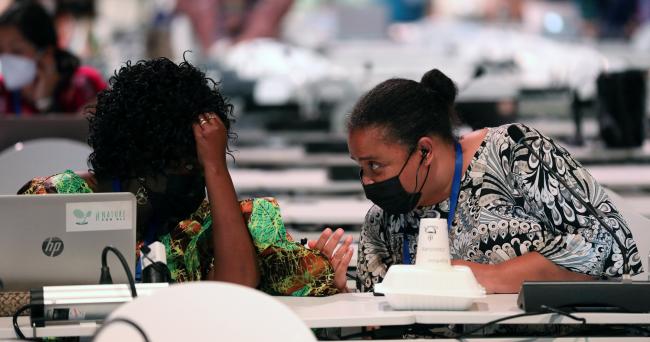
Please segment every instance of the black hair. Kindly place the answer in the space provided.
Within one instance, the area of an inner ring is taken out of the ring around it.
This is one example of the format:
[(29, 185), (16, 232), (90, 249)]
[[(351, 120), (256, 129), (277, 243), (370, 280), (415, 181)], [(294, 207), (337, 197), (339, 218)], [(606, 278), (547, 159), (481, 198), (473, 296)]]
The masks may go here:
[(117, 71), (109, 80), (109, 87), (98, 94), (97, 105), (88, 108), (90, 126), (88, 143), (94, 149), (89, 158), (89, 165), (99, 178), (123, 179), (161, 175), (172, 169), (180, 167), (182, 163), (198, 165), (196, 147), (192, 127), (202, 113), (216, 113), (228, 130), (229, 139), (234, 137), (230, 129), (232, 120), (232, 107), (219, 91), (217, 83), (187, 61), (177, 64), (166, 58), (158, 58), (150, 60), (142, 60), (135, 63), (128, 62)]
[(52, 17), (47, 12), (39, 3), (29, 0), (15, 1), (0, 17), (0, 26), (13, 26), (33, 45), (40, 50), (53, 46), (57, 47), (57, 35)]
[(64, 15), (70, 15), (76, 18), (94, 18), (96, 15), (96, 5), (94, 0), (56, 0), (56, 3), (54, 16), (57, 17)]
[(449, 142), (454, 141), (453, 126), (455, 119), (454, 103), (457, 93), (457, 89), (453, 81), (436, 68), (424, 74), (420, 82), (397, 78), (387, 80), (374, 87), (357, 102), (349, 116), (348, 127), (350, 131), (355, 129), (375, 126), (385, 128), (388, 134), (387, 138), (405, 145), (411, 148), (415, 148), (419, 139), (424, 136), (433, 134)]
[(58, 47), (58, 40), (53, 18), (38, 2), (31, 0), (16, 1), (4, 12), (0, 16), (0, 26), (9, 27), (15, 27), (27, 41), (31, 43), (37, 50), (44, 50), (51, 47), (54, 49), (57, 70), (62, 75), (62, 81), (57, 86), (58, 92), (65, 86), (79, 66), (80, 62), (79, 58), (69, 52)]

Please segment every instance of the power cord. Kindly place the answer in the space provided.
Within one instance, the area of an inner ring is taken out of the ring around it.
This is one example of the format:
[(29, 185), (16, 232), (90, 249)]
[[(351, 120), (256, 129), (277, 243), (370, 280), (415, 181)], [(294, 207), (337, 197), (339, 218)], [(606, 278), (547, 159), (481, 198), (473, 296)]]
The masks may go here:
[(467, 332), (465, 332), (453, 337), (457, 339), (462, 339), (468, 337), (476, 332), (501, 322), (517, 318), (530, 316), (534, 316), (552, 313), (564, 316), (580, 322), (583, 327), (587, 324), (586, 319), (575, 316), (567, 312), (554, 308), (543, 305), (541, 305), (542, 311), (517, 314), (496, 319), (481, 325)]
[(110, 274), (110, 270), (107, 263), (107, 255), (109, 251), (113, 252), (118, 258), (127, 276), (131, 292), (132, 297), (135, 298), (137, 297), (137, 293), (133, 276), (127, 263), (124, 257), (120, 251), (116, 248), (111, 246), (107, 246), (102, 250), (101, 261), (102, 266), (101, 269), (101, 273), (99, 283), (102, 284), (113, 284), (112, 278)]
[(350, 279), (355, 280), (357, 282), (359, 282), (359, 278), (357, 276), (353, 275), (349, 272), (346, 272), (346, 276)]
[[(578, 317), (566, 312), (550, 307), (542, 306), (543, 311), (517, 314), (496, 319), (481, 325), (467, 332), (453, 336), (442, 336), (438, 334), (432, 334), (428, 332), (424, 333), (424, 330), (418, 329), (414, 332), (433, 337), (442, 337), (460, 339), (464, 339), (477, 332), (493, 325), (509, 320), (521, 317), (534, 316), (552, 313), (568, 317), (574, 320), (581, 322), (581, 327), (583, 327), (587, 324), (586, 319)], [(363, 331), (365, 332), (356, 333), (340, 337), (345, 340), (368, 337), (372, 337), (377, 331)]]
[(14, 314), (12, 318), (13, 327), (16, 335), (19, 339), (23, 340), (34, 341), (40, 341), (40, 339), (36, 338), (26, 338), (24, 334), (22, 332), (18, 323), (18, 317), (24, 312), (29, 309), (31, 309), (36, 307), (39, 305), (31, 304), (26, 304), (18, 309)]
[(98, 335), (109, 326), (116, 323), (124, 323), (132, 327), (140, 333), (145, 342), (149, 342), (150, 341), (147, 335), (143, 329), (139, 325), (133, 321), (126, 318), (118, 317), (106, 322), (104, 322), (100, 328), (96, 331), (93, 337), (94, 342)]
[[(110, 274), (110, 270), (107, 264), (107, 255), (109, 251), (113, 252), (118, 258), (123, 267), (128, 279), (132, 297), (137, 297), (137, 292), (134, 279), (129, 267), (122, 253), (117, 249), (111, 246), (107, 246), (102, 250), (101, 261), (102, 265), (99, 284), (113, 284), (112, 278)], [(17, 310), (12, 317), (13, 327), (17, 337), (23, 340), (38, 341), (41, 339), (31, 338), (26, 338), (22, 332), (18, 323), (18, 317), (27, 310), (38, 307), (36, 304), (26, 304)], [(140, 332), (147, 342), (149, 341), (144, 331), (134, 323), (126, 320), (127, 319), (118, 319), (132, 325)], [(107, 325), (103, 325), (98, 331), (98, 333)]]

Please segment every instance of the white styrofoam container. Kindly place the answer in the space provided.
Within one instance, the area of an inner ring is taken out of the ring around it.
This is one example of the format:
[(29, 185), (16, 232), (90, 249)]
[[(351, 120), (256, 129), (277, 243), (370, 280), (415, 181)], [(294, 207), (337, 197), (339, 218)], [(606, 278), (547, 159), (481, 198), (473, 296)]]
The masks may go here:
[(437, 268), (430, 268), (413, 265), (393, 265), (389, 269), (382, 283), (374, 285), (375, 292), (384, 294), (391, 307), (396, 310), (468, 310), (475, 300), (485, 297), (485, 290), (476, 280), (470, 268), (465, 266), (453, 266)]

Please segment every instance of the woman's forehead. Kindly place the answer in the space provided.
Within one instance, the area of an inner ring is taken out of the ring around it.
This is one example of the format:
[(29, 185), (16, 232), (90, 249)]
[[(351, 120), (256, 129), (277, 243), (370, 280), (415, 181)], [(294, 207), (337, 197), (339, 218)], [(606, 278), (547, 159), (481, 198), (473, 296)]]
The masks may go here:
[(9, 46), (13, 47), (20, 46), (24, 48), (34, 48), (31, 44), (21, 33), (16, 27), (10, 26), (0, 26), (0, 43), (4, 45), (5, 47)]
[(350, 131), (348, 137), (348, 143), (351, 157), (355, 159), (365, 159), (365, 157), (371, 156), (384, 155), (405, 149), (404, 145), (393, 139), (386, 128), (375, 126), (369, 126), (371, 127), (358, 128)]

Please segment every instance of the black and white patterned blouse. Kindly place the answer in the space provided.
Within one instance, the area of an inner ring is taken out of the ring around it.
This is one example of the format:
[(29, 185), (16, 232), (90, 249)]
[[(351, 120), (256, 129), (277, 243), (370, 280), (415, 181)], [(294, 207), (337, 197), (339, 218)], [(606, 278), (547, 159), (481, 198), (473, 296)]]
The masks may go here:
[[(524, 146), (513, 141), (509, 136), (506, 126), (490, 128), (463, 176), (457, 208), (449, 236), (451, 257), (484, 264), (497, 264), (535, 250), (554, 263), (571, 271), (595, 276), (608, 277), (622, 275), (623, 261), (621, 251), (612, 236), (588, 212), (539, 162)], [(404, 215), (388, 215), (374, 205), (367, 214), (361, 233), (358, 258), (358, 287), (360, 291), (371, 291), (376, 283), (381, 282), (390, 265), (402, 263), (403, 235), (409, 234), (409, 250), (414, 263), (420, 218), (447, 218), (449, 210), (449, 200), (430, 206), (420, 207)], [(634, 275), (643, 271), (636, 245), (624, 219), (610, 201), (604, 190), (594, 179), (566, 150), (535, 130), (517, 123), (525, 134), (524, 138), (557, 173), (584, 198), (586, 198), (604, 213), (610, 225), (627, 247), (630, 267)]]

